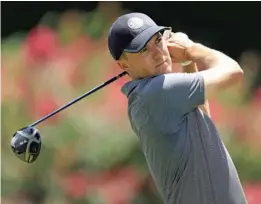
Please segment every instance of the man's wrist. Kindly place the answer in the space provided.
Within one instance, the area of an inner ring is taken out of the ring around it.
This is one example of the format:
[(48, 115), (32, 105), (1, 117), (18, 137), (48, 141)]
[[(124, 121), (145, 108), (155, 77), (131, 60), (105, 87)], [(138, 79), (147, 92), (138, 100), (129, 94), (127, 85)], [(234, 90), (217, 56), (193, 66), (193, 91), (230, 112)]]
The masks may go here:
[(203, 63), (208, 65), (213, 64), (218, 60), (217, 55), (214, 50), (203, 45), (198, 43), (193, 43), (195, 44), (191, 46), (186, 49), (187, 58), (192, 60), (193, 61), (198, 61), (203, 62)]
[(182, 67), (182, 72), (185, 73), (193, 73), (198, 72), (197, 66), (198, 65), (194, 62), (190, 63), (189, 65), (185, 66)]

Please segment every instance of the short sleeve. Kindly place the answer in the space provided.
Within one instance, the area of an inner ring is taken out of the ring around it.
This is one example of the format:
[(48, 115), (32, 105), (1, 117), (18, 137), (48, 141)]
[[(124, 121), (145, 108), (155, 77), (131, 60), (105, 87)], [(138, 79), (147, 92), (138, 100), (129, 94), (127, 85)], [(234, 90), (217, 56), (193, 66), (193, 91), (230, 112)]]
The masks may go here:
[(151, 80), (147, 85), (145, 89), (144, 88), (147, 98), (147, 99), (151, 100), (161, 106), (164, 105), (175, 108), (179, 110), (184, 114), (190, 111), (196, 107), (200, 105), (204, 104), (205, 99), (204, 88), (204, 80), (202, 75), (198, 72), (196, 73), (173, 73), (161, 75), (153, 78)]

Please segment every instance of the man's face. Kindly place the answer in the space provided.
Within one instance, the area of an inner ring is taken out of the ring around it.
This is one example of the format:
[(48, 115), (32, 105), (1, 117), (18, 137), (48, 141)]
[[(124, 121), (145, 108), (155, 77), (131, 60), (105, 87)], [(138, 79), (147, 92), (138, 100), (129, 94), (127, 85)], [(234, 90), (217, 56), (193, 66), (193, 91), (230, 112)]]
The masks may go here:
[(172, 71), (172, 63), (167, 46), (166, 41), (161, 37), (163, 36), (159, 33), (155, 35), (152, 38), (142, 50), (138, 53), (126, 53), (125, 51), (125, 56), (121, 58), (118, 62), (122, 69), (128, 72), (131, 78), (136, 79), (144, 78), (149, 77), (155, 76), (161, 74), (167, 73), (171, 73)]

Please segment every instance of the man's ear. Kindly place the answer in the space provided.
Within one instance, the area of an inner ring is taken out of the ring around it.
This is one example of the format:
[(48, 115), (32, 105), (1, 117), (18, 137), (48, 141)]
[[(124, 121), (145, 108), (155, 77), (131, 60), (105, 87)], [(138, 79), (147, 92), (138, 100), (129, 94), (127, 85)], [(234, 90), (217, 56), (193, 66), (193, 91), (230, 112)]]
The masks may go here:
[(117, 63), (121, 68), (122, 70), (127, 71), (128, 71), (128, 67), (129, 68), (126, 62), (119, 60), (118, 59)]

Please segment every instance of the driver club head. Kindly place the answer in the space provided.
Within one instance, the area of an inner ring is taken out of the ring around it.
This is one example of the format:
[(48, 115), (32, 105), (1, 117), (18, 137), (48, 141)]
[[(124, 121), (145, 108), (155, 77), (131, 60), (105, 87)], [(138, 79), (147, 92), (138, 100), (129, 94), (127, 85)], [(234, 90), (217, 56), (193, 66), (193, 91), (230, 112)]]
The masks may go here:
[(36, 128), (32, 127), (29, 126), (21, 129), (14, 133), (14, 134), (11, 140), (11, 146), (12, 150), (17, 157), (21, 160), (27, 163), (31, 163), (35, 161), (38, 157), (40, 153), (41, 149), (41, 137), (39, 132)]

